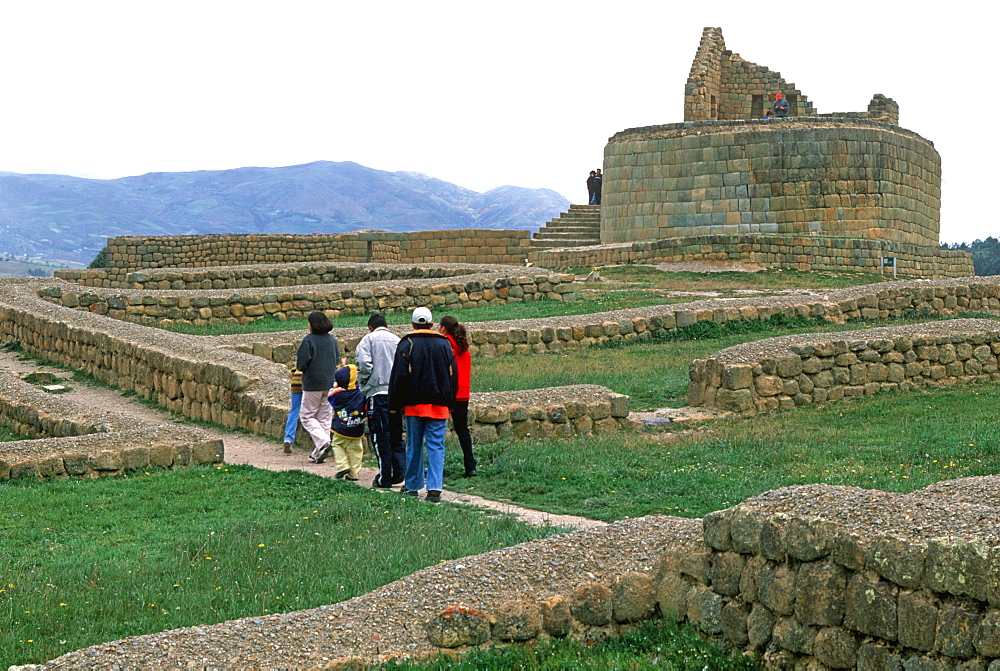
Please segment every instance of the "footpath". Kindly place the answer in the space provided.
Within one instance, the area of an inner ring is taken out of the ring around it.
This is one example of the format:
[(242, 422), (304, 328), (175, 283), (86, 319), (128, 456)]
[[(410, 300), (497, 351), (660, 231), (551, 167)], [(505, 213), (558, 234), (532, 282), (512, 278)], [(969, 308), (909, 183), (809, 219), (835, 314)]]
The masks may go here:
[[(325, 477), (333, 477), (337, 470), (332, 458), (321, 464), (308, 463), (308, 451), (297, 448), (290, 454), (284, 454), (281, 442), (261, 436), (227, 431), (223, 428), (198, 424), (198, 428), (215, 438), (222, 439), (225, 447), (225, 463), (246, 464), (259, 468), (278, 471), (299, 469)], [(73, 380), (66, 380), (65, 384), (72, 389), (62, 395), (68, 400), (106, 411), (133, 416), (163, 424), (184, 424), (185, 420), (165, 410), (149, 407), (133, 397), (129, 397), (114, 389), (89, 385)], [(569, 515), (559, 515), (523, 508), (507, 502), (492, 500), (473, 495), (453, 492), (446, 489), (442, 493), (443, 501), (469, 505), (516, 517), (526, 523), (538, 526), (553, 526), (587, 529), (605, 526), (605, 522)], [(36, 363), (12, 352), (0, 352), (0, 370), (21, 375), (41, 370)], [(361, 486), (370, 486), (377, 472), (376, 468), (364, 467), (357, 482)], [(384, 496), (398, 495), (398, 486), (390, 490), (376, 490)]]

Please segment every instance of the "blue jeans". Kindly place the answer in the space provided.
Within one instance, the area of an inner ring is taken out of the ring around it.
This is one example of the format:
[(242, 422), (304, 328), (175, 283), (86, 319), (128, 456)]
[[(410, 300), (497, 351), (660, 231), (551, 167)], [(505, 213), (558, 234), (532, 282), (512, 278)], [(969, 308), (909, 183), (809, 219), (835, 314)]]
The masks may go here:
[(294, 443), (296, 437), (299, 414), (302, 398), (302, 393), (291, 393), (290, 400), (291, 405), (285, 427), (285, 432), (284, 441)]
[(443, 469), (445, 452), (444, 441), (446, 430), (446, 420), (411, 416), (406, 416), (407, 464), (404, 488), (411, 491), (418, 491), (423, 488), (425, 478), (423, 452), (425, 445), (427, 453), (426, 484), (427, 491), (441, 491), (443, 483)]

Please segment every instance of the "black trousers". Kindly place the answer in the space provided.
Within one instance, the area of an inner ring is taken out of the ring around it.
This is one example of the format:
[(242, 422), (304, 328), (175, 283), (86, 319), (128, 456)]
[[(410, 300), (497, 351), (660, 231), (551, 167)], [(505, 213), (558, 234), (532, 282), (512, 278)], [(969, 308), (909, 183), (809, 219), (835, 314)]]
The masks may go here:
[(376, 484), (385, 486), (402, 482), (404, 478), (406, 465), (406, 448), (403, 440), (402, 419), (401, 412), (391, 416), (389, 409), (389, 398), (386, 393), (369, 398), (368, 422), (369, 431), (379, 466), (379, 473)]
[(463, 452), (464, 468), (467, 473), (476, 469), (477, 464), (472, 452), (472, 441), (471, 434), (468, 427), (468, 412), (469, 400), (455, 401), (452, 407), (452, 413), (453, 427), (458, 439)]

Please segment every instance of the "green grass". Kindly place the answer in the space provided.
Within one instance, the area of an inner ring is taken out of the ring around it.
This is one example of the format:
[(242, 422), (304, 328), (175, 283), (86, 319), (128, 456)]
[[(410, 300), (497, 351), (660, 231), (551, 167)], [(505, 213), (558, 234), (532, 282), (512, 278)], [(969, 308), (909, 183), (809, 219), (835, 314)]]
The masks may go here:
[(30, 437), (18, 434), (8, 427), (0, 425), (0, 442), (11, 442), (30, 439), (28, 438)]
[[(299, 471), (267, 472), (242, 465), (142, 473), (102, 480), (0, 481), (0, 538), (6, 551), (0, 554), (0, 666), (39, 663), (80, 647), (143, 633), (330, 604), (363, 594), (423, 567), (544, 536), (552, 532), (458, 506), (440, 506), (389, 495)], [(358, 559), (364, 557), (364, 570), (358, 570)]]
[(921, 488), (935, 482), (968, 476), (1000, 473), (1000, 426), (990, 409), (1000, 406), (1000, 383), (910, 392), (887, 393), (871, 397), (712, 423), (676, 435), (632, 433), (567, 440), (510, 441), (476, 445), (479, 478), (462, 479), (461, 451), (449, 444), (445, 478), (450, 488), (553, 513), (579, 515), (608, 521), (656, 513), (694, 517), (731, 506), (767, 490), (800, 483), (824, 483), (902, 492)]
[(676, 626), (658, 621), (644, 622), (634, 630), (619, 637), (596, 642), (578, 642), (571, 639), (546, 640), (536, 644), (525, 644), (482, 650), (472, 650), (455, 659), (444, 657), (432, 663), (401, 663), (389, 662), (379, 667), (385, 669), (417, 669), (431, 671), (447, 671), (451, 669), (532, 669), (556, 671), (604, 671), (615, 669), (637, 671), (641, 669), (661, 669), (665, 671), (750, 671), (760, 668), (756, 661), (737, 653), (723, 653), (713, 644), (699, 637), (689, 628)]

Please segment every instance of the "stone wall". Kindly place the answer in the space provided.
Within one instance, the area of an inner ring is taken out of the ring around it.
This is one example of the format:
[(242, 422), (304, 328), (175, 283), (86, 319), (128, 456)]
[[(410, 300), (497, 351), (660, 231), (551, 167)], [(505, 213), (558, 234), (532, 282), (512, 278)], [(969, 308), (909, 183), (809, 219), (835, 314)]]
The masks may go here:
[[(996, 277), (926, 281), (922, 280), (886, 282), (829, 291), (822, 295), (798, 296), (775, 296), (715, 299), (588, 314), (499, 322), (465, 323), (473, 356), (526, 355), (586, 348), (601, 344), (651, 339), (701, 321), (724, 323), (737, 320), (766, 320), (776, 315), (815, 317), (839, 324), (849, 319), (886, 319), (910, 314), (954, 316), (962, 312), (981, 312), (1000, 314), (1000, 279)], [(276, 332), (215, 337), (213, 341), (221, 347), (229, 347), (283, 364), (291, 362), (302, 333)], [(335, 329), (341, 350), (350, 353), (368, 329), (364, 328)], [(390, 330), (402, 335), (409, 327), (391, 326)]]
[(892, 277), (892, 268), (881, 266), (883, 257), (895, 257), (897, 276), (932, 279), (954, 277), (969, 277), (975, 274), (971, 254), (966, 252), (877, 240), (807, 236), (749, 235), (702, 235), (601, 245), (588, 247), (535, 250), (529, 256), (536, 266), (552, 268), (595, 267), (636, 263), (663, 263), (696, 261), (719, 262), (739, 262), (767, 267), (808, 271), (850, 271), (885, 272)]
[(20, 478), (101, 477), (118, 474), (128, 470), (152, 467), (179, 467), (223, 462), (223, 442), (210, 438), (198, 429), (176, 426), (166, 427), (124, 415), (99, 411), (44, 392), (8, 373), (0, 373), (0, 424), (32, 439), (0, 443), (0, 480)]
[(722, 639), (729, 647), (761, 653), (765, 669), (960, 669), (985, 671), (1000, 667), (1000, 540), (996, 523), (1000, 490), (997, 478), (971, 478), (937, 484), (909, 495), (823, 485), (790, 487), (766, 493), (703, 519), (703, 541), (672, 549), (664, 555), (656, 582), (656, 594), (663, 617), (692, 624), (705, 634)]
[[(220, 339), (176, 334), (54, 304), (36, 296), (54, 283), (48, 280), (11, 280), (0, 283), (0, 342), (17, 341), (26, 352), (87, 373), (111, 386), (134, 392), (184, 416), (279, 438), (283, 436), (289, 404), (287, 366), (260, 359), (261, 347), (240, 351)], [(594, 385), (578, 385), (531, 391), (483, 395), (474, 393), (470, 399), (470, 426), (480, 441), (511, 437), (586, 435), (611, 431), (624, 426), (628, 410), (628, 397)], [(291, 360), (303, 333), (282, 334), (291, 340), (282, 352)]]
[(891, 391), (901, 391), (1000, 379), (1000, 322), (980, 319), (961, 319), (908, 326), (877, 328), (836, 333), (794, 335), (748, 343), (725, 349), (705, 360), (695, 360), (690, 366), (689, 403), (732, 411), (742, 414), (821, 403)]
[(935, 247), (939, 241), (941, 159), (931, 143), (912, 132), (885, 123), (858, 119), (829, 119), (816, 116), (782, 120), (704, 121), (629, 129), (612, 136), (605, 148), (601, 238), (604, 243), (650, 240), (692, 235), (766, 233), (864, 238)]
[(530, 231), (477, 229), (397, 233), (382, 231), (361, 231), (339, 234), (239, 234), (172, 236), (121, 236), (107, 239), (108, 268), (83, 271), (58, 271), (55, 276), (89, 286), (112, 288), (126, 288), (126, 275), (135, 270), (153, 268), (202, 268), (214, 266), (236, 266), (306, 262), (384, 263), (458, 263), (523, 265), (530, 242)]
[[(477, 307), (543, 299), (574, 301), (573, 276), (555, 273), (544, 269), (507, 266), (476, 267), (442, 264), (432, 266), (327, 264), (292, 264), (285, 266), (214, 268), (187, 271), (169, 270), (133, 272), (127, 275), (133, 285), (162, 287), (121, 290), (101, 288), (83, 288), (74, 283), (54, 283), (39, 292), (40, 297), (63, 306), (133, 322), (166, 325), (174, 324), (249, 323), (269, 315), (283, 320), (303, 319), (314, 310), (325, 311), (332, 319), (344, 315), (406, 312), (423, 305), (438, 309)], [(194, 290), (191, 286), (216, 287)], [(330, 279), (337, 284), (321, 284)]]

